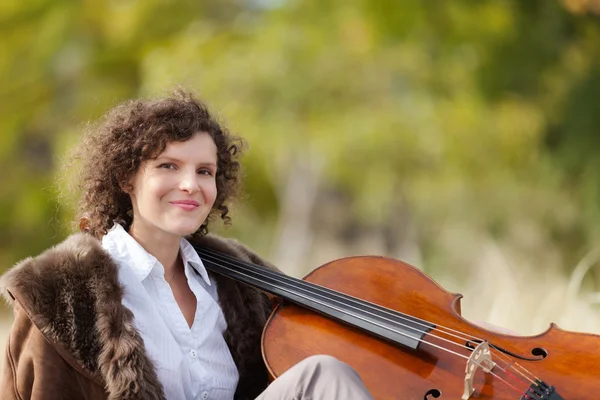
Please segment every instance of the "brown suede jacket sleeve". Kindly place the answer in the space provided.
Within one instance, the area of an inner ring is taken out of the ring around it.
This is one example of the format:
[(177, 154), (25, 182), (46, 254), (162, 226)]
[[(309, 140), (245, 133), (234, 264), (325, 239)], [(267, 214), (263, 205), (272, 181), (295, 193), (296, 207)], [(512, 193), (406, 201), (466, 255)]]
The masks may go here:
[(0, 379), (0, 391), (3, 399), (57, 400), (62, 399), (105, 399), (106, 395), (102, 387), (76, 369), (66, 361), (70, 358), (66, 352), (61, 356), (56, 345), (51, 345), (33, 323), (17, 298), (13, 303), (14, 317), (14, 323), (7, 341)]

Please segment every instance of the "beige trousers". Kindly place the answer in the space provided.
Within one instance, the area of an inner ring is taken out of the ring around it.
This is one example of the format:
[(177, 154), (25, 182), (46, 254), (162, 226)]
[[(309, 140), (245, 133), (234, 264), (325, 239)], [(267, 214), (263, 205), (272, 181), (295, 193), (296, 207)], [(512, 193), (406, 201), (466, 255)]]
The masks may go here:
[(365, 387), (358, 374), (348, 365), (331, 356), (321, 355), (309, 357), (295, 365), (272, 382), (265, 391), (260, 394), (255, 400), (373, 400), (372, 396)]

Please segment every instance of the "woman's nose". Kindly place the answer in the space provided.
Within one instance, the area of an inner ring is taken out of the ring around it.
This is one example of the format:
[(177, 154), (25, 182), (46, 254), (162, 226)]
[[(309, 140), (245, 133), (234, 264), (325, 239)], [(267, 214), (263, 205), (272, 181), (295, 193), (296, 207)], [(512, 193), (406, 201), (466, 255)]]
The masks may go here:
[(193, 174), (189, 173), (184, 173), (180, 182), (180, 190), (185, 191), (189, 193), (194, 193), (198, 191), (199, 190), (199, 186), (197, 181), (197, 177), (195, 172), (195, 170)]

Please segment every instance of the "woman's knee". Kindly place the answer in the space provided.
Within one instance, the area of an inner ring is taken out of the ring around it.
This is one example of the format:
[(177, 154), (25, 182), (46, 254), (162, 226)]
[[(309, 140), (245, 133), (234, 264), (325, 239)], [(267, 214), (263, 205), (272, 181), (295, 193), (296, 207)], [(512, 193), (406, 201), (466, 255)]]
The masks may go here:
[(338, 398), (359, 400), (373, 399), (364, 385), (360, 377), (354, 369), (347, 364), (334, 357), (327, 355), (316, 355), (307, 358), (301, 363), (304, 363), (303, 375), (304, 376), (302, 393), (306, 396), (300, 398), (315, 399), (328, 399)]
[(334, 357), (329, 355), (320, 354), (308, 357), (301, 362), (305, 364), (306, 368), (319, 370), (322, 373), (330, 373), (334, 374), (347, 373), (353, 373), (352, 368), (347, 364)]

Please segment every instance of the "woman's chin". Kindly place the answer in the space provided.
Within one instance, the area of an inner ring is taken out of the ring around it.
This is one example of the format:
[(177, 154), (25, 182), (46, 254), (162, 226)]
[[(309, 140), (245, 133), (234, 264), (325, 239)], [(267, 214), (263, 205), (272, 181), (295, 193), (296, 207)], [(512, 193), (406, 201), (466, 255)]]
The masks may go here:
[(187, 236), (192, 234), (196, 232), (200, 227), (200, 225), (178, 225), (180, 226), (175, 226), (170, 229), (171, 232), (180, 236)]

